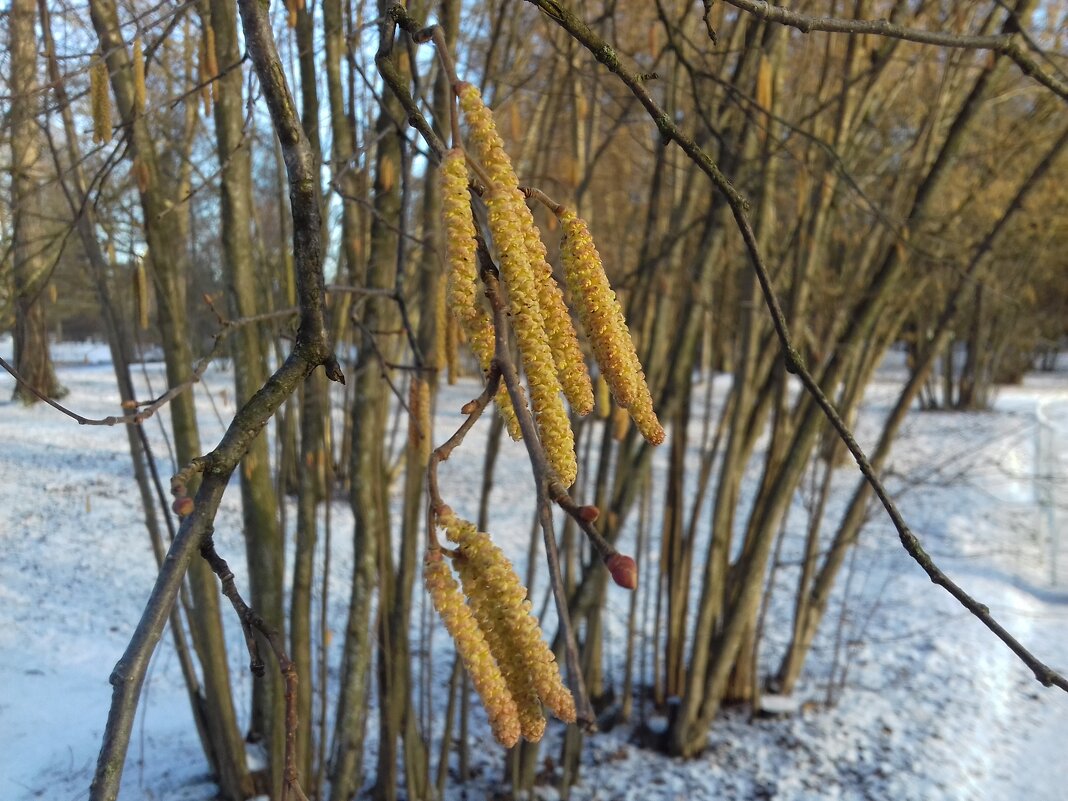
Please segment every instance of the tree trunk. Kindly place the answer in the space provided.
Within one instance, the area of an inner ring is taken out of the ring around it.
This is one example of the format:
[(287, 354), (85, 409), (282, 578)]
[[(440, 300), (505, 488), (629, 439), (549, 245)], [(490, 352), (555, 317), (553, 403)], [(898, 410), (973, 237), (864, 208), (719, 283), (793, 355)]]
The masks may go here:
[[(229, 68), (241, 60), (237, 36), (237, 13), (235, 0), (211, 0), (202, 4), (202, 25), (214, 31), (215, 56), (220, 72), (214, 105), (216, 143), (221, 173), (221, 224), (224, 275), (227, 286), (227, 307), (232, 318), (251, 317), (263, 311), (256, 292), (256, 268), (251, 233), (251, 161), (249, 141), (244, 132), (243, 70)], [(250, 445), (240, 472), (243, 521), (252, 605), (284, 638), (283, 564), (284, 553), (266, 435), (259, 435)], [(250, 740), (261, 740), (268, 756), (268, 786), (273, 797), (281, 793), (284, 738), (284, 690), (279, 672), (270, 669), (254, 682)], [(265, 382), (268, 374), (262, 345), (264, 329), (257, 325), (244, 325), (234, 332), (230, 340), (237, 405), (244, 404)], [(311, 675), (306, 671), (299, 674), (302, 687), (310, 687)]]
[[(143, 178), (140, 194), (144, 229), (158, 304), (158, 318), (169, 386), (176, 386), (190, 379), (192, 361), (186, 315), (185, 282), (188, 272), (186, 243), (180, 233), (179, 215), (171, 211), (178, 202), (157, 162), (156, 139), (135, 107), (135, 92), (130, 57), (121, 35), (117, 9), (113, 0), (91, 0), (90, 13), (101, 51), (106, 54), (110, 83), (122, 123), (129, 137), (131, 157), (135, 159)], [(219, 595), (216, 580), (206, 562), (195, 558), (190, 564), (189, 577), (196, 614), (192, 622), (193, 644), (202, 665), (213, 769), (225, 798), (242, 799), (252, 794), (253, 787), (233, 705), (219, 607)], [(192, 391), (179, 394), (169, 405), (177, 457), (180, 465), (186, 465), (201, 451)]]
[(14, 366), (24, 380), (16, 382), (13, 398), (29, 405), (40, 400), (30, 387), (50, 398), (61, 398), (66, 392), (57, 380), (48, 347), (47, 326), (41, 297), (59, 250), (53, 244), (55, 231), (49, 232), (45, 212), (45, 182), (40, 163), (40, 135), (35, 114), (39, 93), (37, 75), (37, 39), (34, 25), (36, 13), (34, 0), (13, 0), (9, 15), (11, 157), (13, 238), (13, 264), (15, 320), (13, 341), (14, 349)]

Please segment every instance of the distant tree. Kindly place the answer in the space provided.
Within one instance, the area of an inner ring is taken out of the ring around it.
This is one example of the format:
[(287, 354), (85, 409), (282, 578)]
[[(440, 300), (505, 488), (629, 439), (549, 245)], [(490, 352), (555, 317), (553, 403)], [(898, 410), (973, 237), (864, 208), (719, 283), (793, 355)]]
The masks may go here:
[(49, 397), (58, 398), (66, 393), (56, 377), (49, 351), (43, 297), (56, 251), (54, 236), (45, 221), (46, 194), (43, 190), (45, 179), (41, 162), (40, 132), (37, 117), (37, 106), (41, 96), (37, 79), (37, 68), (34, 0), (13, 0), (9, 17), (11, 154), (13, 239), (13, 268), (15, 317), (14, 338), (14, 363), (23, 380), (16, 383), (14, 397), (30, 405), (39, 399), (30, 387)]

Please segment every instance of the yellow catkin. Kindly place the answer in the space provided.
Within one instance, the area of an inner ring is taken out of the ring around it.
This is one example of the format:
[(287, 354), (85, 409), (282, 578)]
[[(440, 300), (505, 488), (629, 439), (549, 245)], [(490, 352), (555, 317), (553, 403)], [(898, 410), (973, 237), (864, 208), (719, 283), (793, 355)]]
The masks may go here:
[(519, 740), (520, 728), (517, 708), (486, 641), (451, 572), (438, 550), (427, 551), (424, 566), (424, 582), (433, 604), (453, 639), (458, 653), (487, 711), (494, 736), (498, 742), (507, 747), (513, 746)]
[(664, 431), (655, 414), (649, 389), (619, 303), (609, 283), (592, 238), (584, 222), (570, 209), (559, 214), (564, 231), (561, 248), (567, 284), (585, 331), (592, 345), (597, 362), (616, 402), (629, 411), (643, 436), (653, 444), (660, 444), (664, 438)]
[(430, 409), (431, 404), (429, 385), (425, 380), (417, 376), (410, 381), (408, 401), (409, 410), (408, 441), (410, 447), (418, 451), (424, 462), (429, 454), (430, 437), (432, 433)]
[(440, 171), (442, 194), (442, 205), (446, 234), (446, 249), (448, 269), (448, 302), (452, 312), (469, 331), (478, 327), (486, 313), (479, 304), (478, 293), (477, 252), (476, 233), (471, 212), (466, 161), (462, 150), (455, 148), (447, 152), (443, 160)]
[(651, 395), (644, 373), (636, 356), (635, 355), (633, 365), (640, 378), (638, 384), (638, 394), (628, 411), (639, 431), (645, 439), (653, 445), (661, 445), (665, 438), (665, 432), (655, 412)]
[(209, 82), (213, 76), (208, 70), (206, 36), (201, 36), (198, 43), (198, 73), (197, 80), (200, 87), (200, 95), (205, 116), (210, 116), (211, 112), (211, 93)]
[(433, 328), (434, 334), (430, 356), (430, 366), (439, 371), (445, 370), (448, 360), (448, 337), (447, 330), (449, 324), (447, 310), (446, 281), (440, 278), (434, 282), (433, 301)]
[(143, 114), (146, 106), (145, 62), (142, 49), (142, 41), (140, 35), (134, 39), (132, 61), (134, 84), (135, 114)]
[(134, 270), (133, 279), (134, 286), (135, 304), (139, 328), (143, 331), (148, 329), (149, 325), (149, 306), (147, 280), (145, 268), (143, 262), (138, 262)]
[(565, 396), (576, 414), (584, 416), (593, 411), (594, 401), (592, 385), (575, 330), (562, 293), (553, 276), (542, 239), (528, 207), (523, 203), (520, 218), (523, 227), (526, 246), (537, 283), (539, 304), (547, 337), (551, 347), (558, 378)]
[(112, 137), (108, 68), (103, 58), (95, 60), (90, 69), (90, 82), (91, 114), (93, 122), (93, 143), (108, 143)]
[(607, 382), (602, 374), (599, 374), (595, 383), (596, 397), (596, 413), (598, 418), (603, 420), (609, 418), (611, 414), (611, 394)]
[(150, 174), (147, 166), (139, 156), (135, 156), (133, 161), (132, 168), (139, 192), (144, 193), (150, 188), (151, 182)]
[(448, 538), (458, 544), (461, 579), (474, 608), (475, 617), (484, 631), (493, 631), (497, 646), (494, 653), (517, 702), (524, 735), (528, 739), (539, 739), (545, 727), (534, 718), (541, 718), (540, 710), (533, 706), (533, 697), (526, 688), (532, 686), (537, 698), (558, 718), (571, 723), (577, 718), (574, 700), (562, 679), (556, 659), (544, 639), (536, 618), (531, 613), (531, 604), (526, 598), (527, 592), (509, 560), (484, 532), (479, 532), (474, 525), (449, 513), (439, 521), (446, 529)]
[[(525, 661), (525, 657), (513, 641), (511, 631), (500, 623), (503, 598), (491, 594), (493, 588), (478, 574), (478, 569), (460, 550), (453, 564), (459, 573), (463, 590), (474, 615), (496, 660), (517, 708), (521, 736), (527, 741), (536, 742), (543, 738), (546, 722), (541, 701)], [(519, 604), (529, 603), (520, 599)]]
[(205, 67), (207, 74), (207, 78), (211, 79), (210, 86), (211, 97), (214, 103), (218, 103), (220, 98), (221, 84), (217, 79), (219, 72), (215, 44), (215, 33), (212, 25), (208, 24), (204, 30), (205, 50)]
[(634, 348), (621, 307), (609, 283), (592, 238), (584, 222), (569, 208), (560, 213), (564, 234), (561, 244), (561, 254), (567, 284), (580, 321), (593, 348), (595, 357), (617, 403), (624, 408), (629, 407), (637, 393), (637, 377), (632, 369), (632, 355)]
[(567, 413), (560, 396), (561, 388), (541, 311), (535, 275), (521, 221), (524, 211), (529, 214), (515, 174), (489, 110), (483, 103), (477, 89), (469, 84), (463, 84), (459, 92), (460, 105), (470, 126), (469, 142), (487, 172), (490, 184), (485, 197), (490, 228), (499, 254), (501, 273), (508, 291), (509, 308), (531, 397), (531, 403), (542, 444), (549, 462), (565, 486), (573, 485), (577, 472), (574, 439)]
[[(447, 284), (448, 306), (459, 322), (483, 371), (488, 370), (494, 356), (494, 337), (492, 324), (488, 313), (479, 301), (477, 263), (477, 245), (468, 189), (466, 160), (461, 149), (452, 149), (444, 157), (440, 172), (442, 184), (442, 207), (446, 237), (446, 257), (449, 271)], [(516, 440), (522, 439), (518, 421), (506, 390), (502, 386), (495, 399), (511, 437)]]
[(451, 316), (446, 318), (444, 335), (446, 341), (445, 352), (447, 371), (447, 383), (452, 386), (456, 383), (459, 373), (459, 347), (460, 333), (458, 320)]

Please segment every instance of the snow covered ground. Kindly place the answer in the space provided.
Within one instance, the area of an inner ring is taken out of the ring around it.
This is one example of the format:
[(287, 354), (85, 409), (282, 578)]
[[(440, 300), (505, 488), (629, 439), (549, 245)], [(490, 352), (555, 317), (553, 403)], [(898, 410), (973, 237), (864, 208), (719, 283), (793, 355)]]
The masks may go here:
[[(803, 703), (799, 715), (749, 722), (746, 711), (729, 711), (711, 730), (708, 749), (694, 761), (670, 760), (631, 744), (629, 726), (596, 735), (586, 745), (582, 780), (572, 796), (581, 801), (708, 799), (1062, 800), (1068, 783), (1068, 693), (1042, 688), (998, 640), (939, 589), (907, 558), (886, 518), (875, 512), (863, 535), (848, 577), (845, 572), (797, 694)], [(110, 696), (107, 676), (126, 643), (156, 574), (122, 429), (80, 426), (41, 404), (28, 409), (9, 401), (13, 380), (0, 374), (0, 763), (0, 801), (72, 800), (86, 797)], [(1068, 372), (1060, 371), (1003, 390), (990, 414), (912, 414), (895, 449), (889, 478), (905, 516), (933, 555), (1021, 641), (1054, 667), (1068, 671), (1068, 510)], [(212, 797), (173, 649), (165, 637), (154, 657), (132, 739), (122, 798), (203, 801)], [(56, 345), (60, 379), (71, 391), (63, 403), (89, 417), (114, 414), (117, 395), (105, 347)], [(521, 448), (507, 446), (500, 475), (493, 497), (493, 532), (523, 572), (532, 508)], [(458, 512), (474, 515), (477, 488), (463, 477), (480, 470), (483, 424), (442, 469), (442, 491)], [(206, 450), (235, 410), (226, 366), (215, 366), (195, 390)], [(346, 577), (351, 571), (351, 516), (343, 503), (334, 504), (330, 628), (344, 627)], [(790, 552), (797, 538), (788, 536), (769, 614), (765, 667), (774, 666), (789, 626)], [(857, 435), (868, 447), (901, 379), (900, 370), (887, 367), (870, 390)], [(238, 492), (225, 498), (215, 536), (220, 550), (242, 576)], [(449, 798), (482, 798), (502, 771), (499, 750), (474, 749), (479, 778)], [(478, 390), (469, 382), (446, 390), (436, 417), (437, 439), (451, 432), (459, 420), (455, 410)], [(611, 589), (607, 657), (610, 669), (619, 663), (627, 595)], [(227, 615), (232, 672), (239, 687), (249, 684), (239, 630)], [(172, 470), (162, 431), (167, 411), (147, 426), (163, 471)], [(163, 388), (162, 366), (150, 363), (137, 376), (147, 398)], [(444, 634), (433, 637), (435, 678), (451, 665)], [(833, 507), (840, 510), (852, 489), (854, 476), (846, 467), (837, 486)], [(799, 505), (789, 531), (804, 528)], [(10, 339), (0, 339), (0, 354), (10, 354)], [(837, 682), (827, 689), (833, 665)]]

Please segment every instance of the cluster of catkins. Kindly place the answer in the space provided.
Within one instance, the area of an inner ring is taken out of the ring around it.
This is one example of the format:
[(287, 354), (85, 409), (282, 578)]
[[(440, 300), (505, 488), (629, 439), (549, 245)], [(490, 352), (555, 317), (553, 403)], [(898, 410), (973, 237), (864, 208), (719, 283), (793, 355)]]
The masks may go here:
[[(577, 470), (573, 434), (561, 392), (577, 415), (587, 415), (595, 406), (590, 377), (561, 288), (555, 282), (539, 232), (491, 114), (474, 86), (462, 82), (456, 89), (469, 130), (467, 141), (469, 153), (481, 166), (489, 225), (498, 253), (500, 271), (540, 440), (555, 472), (565, 486), (573, 484)], [(601, 260), (585, 223), (571, 209), (556, 208), (563, 230), (561, 253), (567, 289), (603, 376), (618, 406), (628, 411), (642, 435), (654, 445), (664, 441), (664, 432), (654, 412), (650, 392), (619, 303), (607, 279)], [(449, 304), (483, 369), (488, 369), (494, 354), (494, 334), (490, 316), (480, 301), (476, 261), (477, 246), (468, 190), (468, 155), (459, 147), (448, 151), (441, 169), (447, 252)], [(504, 387), (496, 399), (513, 438), (519, 439), (519, 427)]]
[[(542, 703), (559, 719), (572, 723), (576, 717), (575, 701), (562, 680), (556, 658), (545, 642), (524, 587), (509, 560), (497, 546), (473, 524), (458, 518), (448, 506), (437, 509), (437, 522), (457, 548), (453, 552), (434, 547), (427, 552), (423, 577), (434, 606), (456, 644), (456, 649), (486, 709), (494, 736), (500, 744), (510, 747), (521, 737), (534, 743), (542, 738), (546, 724), (542, 709)], [(459, 586), (444, 556), (451, 558), (463, 589)]]
[[(554, 278), (541, 237), (488, 108), (473, 85), (461, 83), (455, 87), (468, 128), (468, 152), (458, 146), (447, 152), (441, 170), (448, 267), (448, 303), (483, 370), (489, 370), (495, 354), (495, 333), (491, 315), (480, 298), (476, 232), (469, 190), (469, 156), (477, 162), (493, 240), (539, 439), (554, 473), (565, 486), (573, 485), (577, 471), (574, 438), (563, 397), (578, 415), (588, 414), (596, 406), (592, 383), (564, 295)], [(496, 740), (509, 747), (521, 737), (536, 742), (544, 733), (543, 703), (558, 719), (575, 721), (575, 705), (526, 599), (526, 591), (507, 558), (488, 536), (444, 506), (436, 510), (437, 521), (457, 547), (453, 552), (433, 546), (428, 550), (424, 570), (426, 587), (486, 708)], [(620, 306), (585, 223), (571, 210), (555, 207), (563, 229), (561, 252), (567, 289), (605, 382), (619, 408), (627, 410), (645, 439), (660, 445), (665, 435), (653, 409), (651, 395)], [(495, 399), (514, 440), (522, 435), (510, 397), (503, 383)], [(633, 561), (619, 555), (611, 573), (621, 585), (634, 588)], [(463, 589), (458, 585), (445, 557), (450, 557)]]

